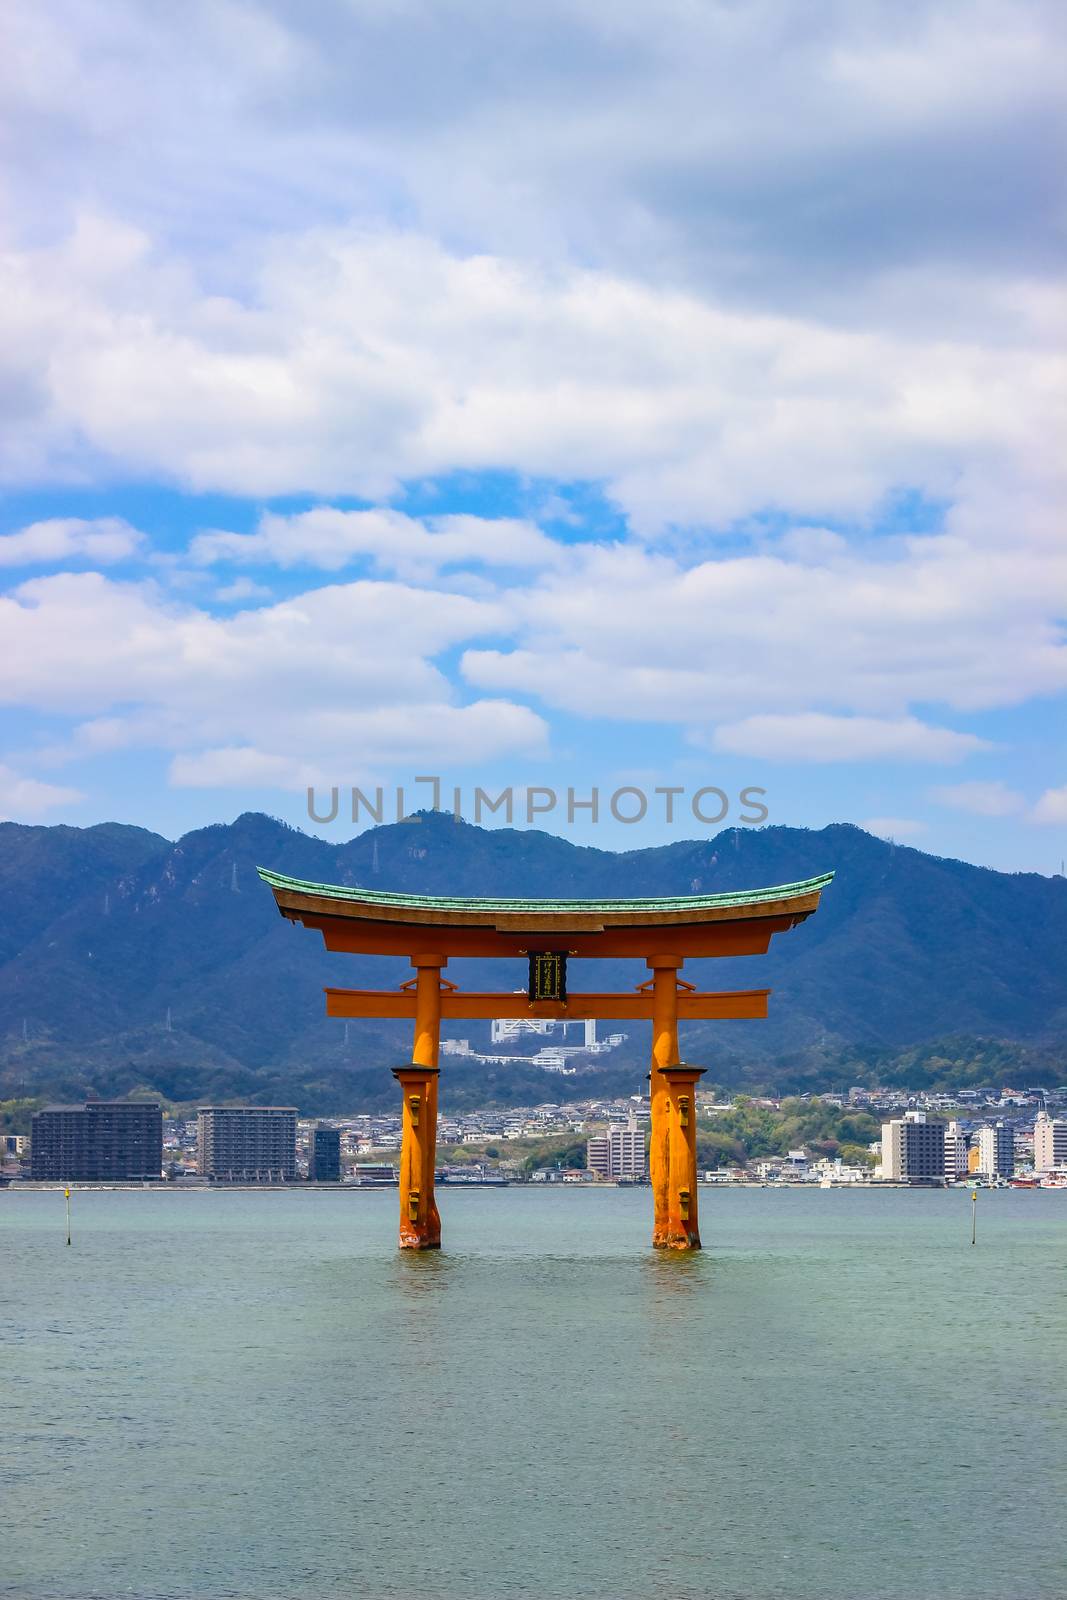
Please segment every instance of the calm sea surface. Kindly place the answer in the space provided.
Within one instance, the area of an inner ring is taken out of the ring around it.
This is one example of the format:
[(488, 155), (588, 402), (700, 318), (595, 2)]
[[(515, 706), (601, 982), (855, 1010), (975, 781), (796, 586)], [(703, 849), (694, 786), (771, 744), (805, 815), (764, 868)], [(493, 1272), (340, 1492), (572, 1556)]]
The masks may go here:
[(702, 1191), (703, 1255), (668, 1259), (648, 1249), (649, 1192), (521, 1189), (443, 1193), (446, 1253), (418, 1257), (395, 1251), (396, 1193), (75, 1193), (73, 1248), (65, 1249), (62, 1193), (0, 1193), (0, 1279), (4, 1295), (0, 1435), (0, 1593), (30, 1600), (52, 1597), (441, 1600), (547, 1597), (562, 1600), (809, 1600), (1062, 1596), (1067, 1585), (1067, 1193), (981, 1193), (978, 1247), (971, 1249), (969, 1193)]

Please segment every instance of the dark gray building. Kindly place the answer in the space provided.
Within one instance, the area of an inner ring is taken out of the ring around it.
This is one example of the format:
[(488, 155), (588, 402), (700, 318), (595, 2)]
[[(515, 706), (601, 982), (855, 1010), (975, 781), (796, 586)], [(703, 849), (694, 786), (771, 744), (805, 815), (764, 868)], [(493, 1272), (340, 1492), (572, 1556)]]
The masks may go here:
[(293, 1181), (296, 1175), (296, 1107), (199, 1107), (198, 1112), (198, 1173), (218, 1181), (247, 1182)]
[(316, 1127), (311, 1134), (308, 1152), (308, 1180), (316, 1182), (340, 1182), (341, 1173), (340, 1130), (328, 1127)]
[(160, 1180), (162, 1169), (162, 1109), (158, 1103), (138, 1101), (97, 1101), (76, 1104), (47, 1106), (33, 1115), (31, 1139), (31, 1178), (64, 1181)]
[(925, 1113), (909, 1110), (902, 1119), (894, 1119), (882, 1125), (882, 1174), (887, 1180), (923, 1183), (943, 1182), (945, 1178), (945, 1122), (938, 1120), (927, 1121)]

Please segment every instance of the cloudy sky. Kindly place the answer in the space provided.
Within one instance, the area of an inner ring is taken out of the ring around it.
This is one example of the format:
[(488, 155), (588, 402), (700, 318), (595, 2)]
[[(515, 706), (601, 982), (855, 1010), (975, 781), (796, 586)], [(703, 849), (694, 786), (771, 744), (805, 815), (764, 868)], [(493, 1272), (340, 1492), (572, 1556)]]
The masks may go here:
[[(0, 640), (4, 645), (0, 813), (21, 821), (134, 820), (170, 833), (260, 807), (307, 827), (306, 786), (393, 786), (438, 773), (447, 785), (574, 790), (720, 786), (738, 822), (740, 789), (762, 787), (772, 822), (855, 821), (923, 848), (1008, 868), (1054, 871), (1067, 851), (1067, 701), (1063, 195), (1067, 15), (1058, 0), (519, 0), (186, 0), (12, 0), (0, 65), (5, 147), (0, 315)], [(661, 800), (639, 825), (567, 823), (565, 803), (544, 825), (614, 848), (702, 832), (681, 801), (670, 826)]]

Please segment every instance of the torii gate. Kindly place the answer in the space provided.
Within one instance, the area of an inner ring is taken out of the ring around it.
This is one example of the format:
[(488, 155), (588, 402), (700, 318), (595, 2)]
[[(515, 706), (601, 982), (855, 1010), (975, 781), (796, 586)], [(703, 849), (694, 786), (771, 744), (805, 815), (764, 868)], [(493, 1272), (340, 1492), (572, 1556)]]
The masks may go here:
[[(397, 990), (366, 991), (326, 988), (327, 1015), (338, 1018), (411, 1018), (415, 1026), (411, 1063), (393, 1070), (404, 1094), (400, 1172), (400, 1247), (420, 1250), (440, 1248), (441, 1228), (434, 1193), (441, 1019), (531, 1018), (648, 1020), (652, 1022), (650, 1171), (654, 1202), (653, 1245), (676, 1250), (699, 1249), (697, 1190), (695, 1087), (704, 1070), (679, 1060), (678, 1021), (765, 1018), (769, 989), (701, 994), (677, 976), (688, 958), (765, 954), (773, 935), (790, 929), (814, 912), (832, 873), (789, 885), (733, 893), (653, 899), (584, 900), (466, 899), (392, 893), (299, 881), (260, 867), (283, 917), (320, 931), (329, 951), (408, 957), (416, 975)], [(528, 957), (531, 983), (526, 993), (463, 992), (441, 975), (451, 957)], [(566, 958), (644, 958), (652, 976), (630, 993), (567, 993)]]

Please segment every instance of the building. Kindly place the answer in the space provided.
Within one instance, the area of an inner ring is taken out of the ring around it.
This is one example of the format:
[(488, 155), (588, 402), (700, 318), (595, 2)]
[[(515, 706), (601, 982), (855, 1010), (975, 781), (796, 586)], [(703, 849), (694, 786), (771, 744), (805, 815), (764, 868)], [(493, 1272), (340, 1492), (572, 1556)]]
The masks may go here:
[(882, 1124), (882, 1175), (885, 1180), (910, 1182), (943, 1182), (945, 1175), (945, 1122), (928, 1121), (924, 1112), (910, 1111), (902, 1118)]
[(70, 1181), (159, 1180), (162, 1175), (162, 1109), (158, 1102), (93, 1100), (82, 1104), (50, 1105), (33, 1114), (31, 1141), (31, 1177), (36, 1180)]
[(647, 1155), (644, 1129), (639, 1125), (636, 1116), (631, 1115), (625, 1125), (612, 1125), (603, 1133), (592, 1136), (587, 1140), (587, 1169), (606, 1179), (639, 1179), (647, 1175)]
[(308, 1149), (308, 1180), (312, 1182), (340, 1182), (341, 1175), (340, 1129), (320, 1126), (311, 1131)]
[(1037, 1172), (1049, 1171), (1055, 1168), (1067, 1168), (1067, 1120), (1050, 1118), (1043, 1110), (1035, 1119), (1034, 1132), (1034, 1167)]
[(26, 1135), (4, 1134), (0, 1136), (0, 1161), (18, 1161), (28, 1153), (30, 1141)]
[(392, 1165), (377, 1163), (357, 1162), (352, 1170), (353, 1180), (357, 1186), (381, 1187), (386, 1186), (397, 1186), (399, 1182), (399, 1169)]
[(979, 1152), (978, 1171), (988, 1177), (1010, 1177), (1014, 1175), (1014, 1134), (1011, 1126), (999, 1121), (995, 1124), (984, 1124), (978, 1131), (978, 1146)]
[(198, 1173), (216, 1181), (247, 1182), (292, 1181), (296, 1175), (296, 1107), (198, 1107)]
[(588, 1019), (581, 1023), (569, 1022), (564, 1018), (524, 1018), (500, 1018), (491, 1020), (490, 1037), (492, 1044), (507, 1043), (527, 1034), (545, 1037), (554, 1037), (558, 1031), (564, 1045), (570, 1036), (568, 1030), (577, 1030), (581, 1035), (583, 1043), (581, 1047), (594, 1053), (597, 1046), (596, 1019)]
[(945, 1156), (944, 1163), (946, 1180), (950, 1181), (966, 1177), (968, 1172), (968, 1137), (958, 1120), (950, 1120), (945, 1127), (944, 1139), (945, 1143)]

